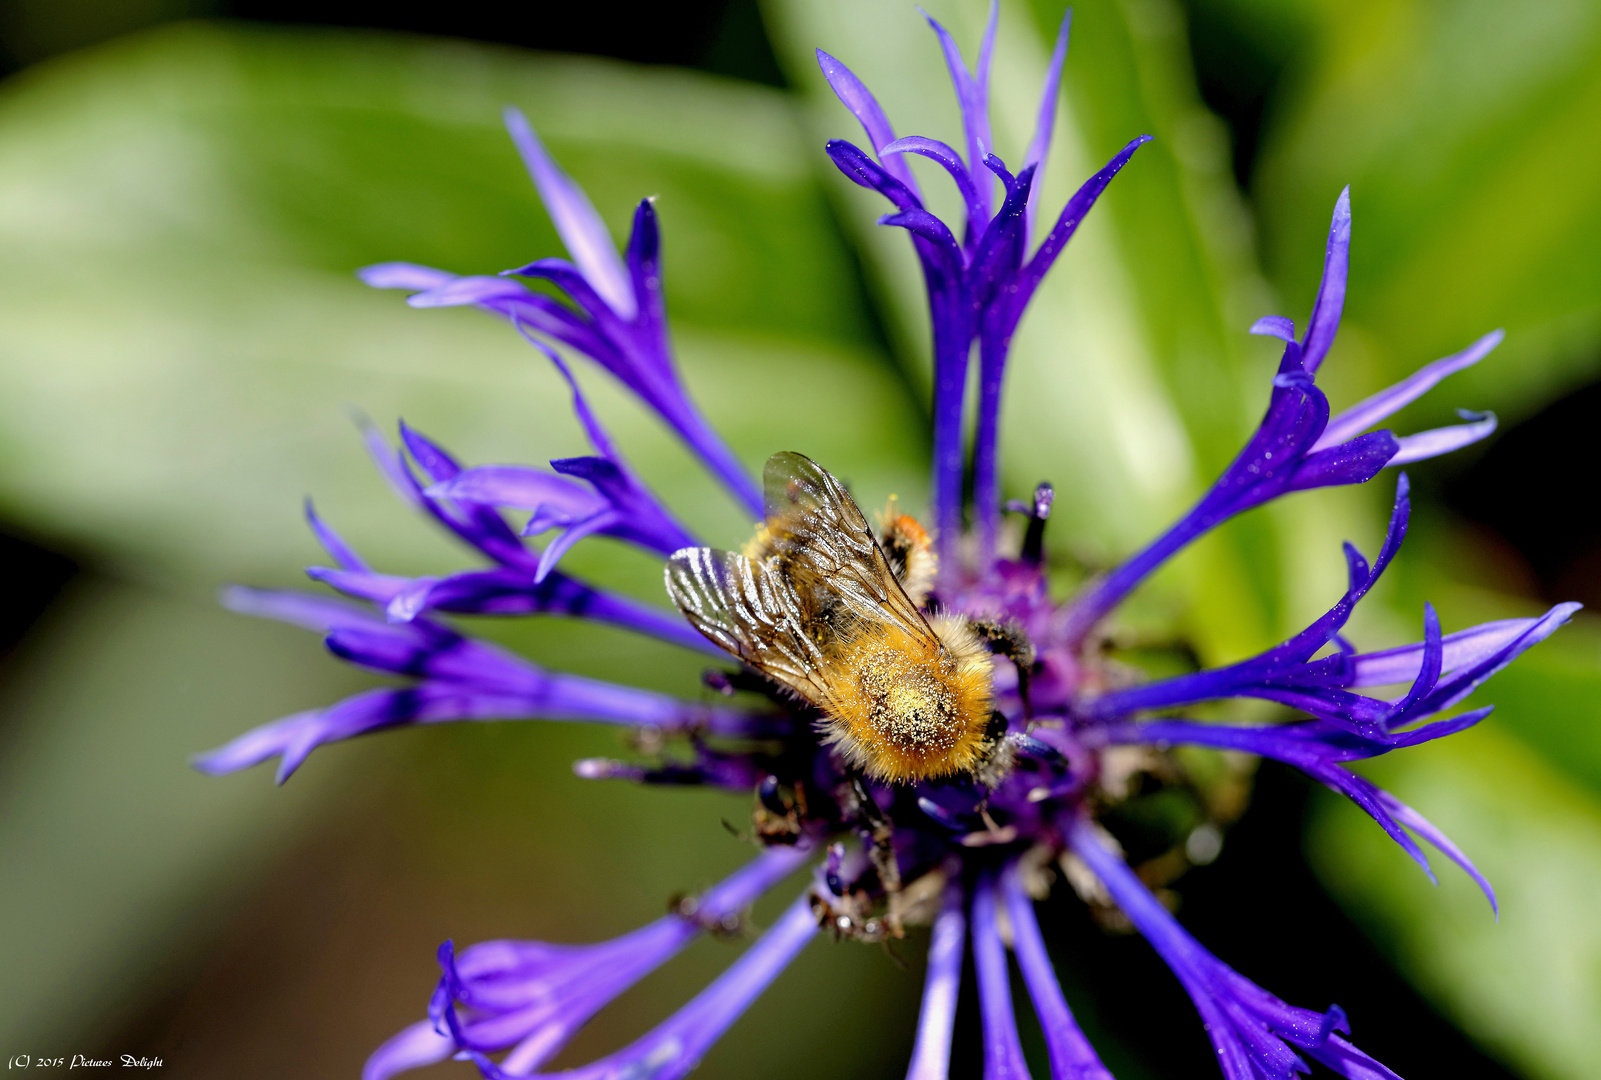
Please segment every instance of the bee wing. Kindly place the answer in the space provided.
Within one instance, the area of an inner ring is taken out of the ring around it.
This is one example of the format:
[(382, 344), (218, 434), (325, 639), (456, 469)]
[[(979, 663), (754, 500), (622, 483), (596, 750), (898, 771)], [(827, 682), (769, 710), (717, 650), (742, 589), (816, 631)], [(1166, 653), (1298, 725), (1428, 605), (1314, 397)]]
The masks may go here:
[(790, 584), (766, 565), (753, 562), (742, 554), (707, 548), (685, 548), (673, 554), (666, 565), (666, 585), (670, 596), (691, 624), (715, 644), (752, 667), (767, 674), (816, 705), (827, 708), (833, 697), (821, 676), (823, 656), (819, 646), (806, 634), (803, 610)]
[(908, 633), (937, 642), (925, 619), (897, 581), (863, 514), (845, 488), (829, 473), (807, 457), (790, 451), (771, 456), (764, 471), (765, 507), (771, 547), (783, 575), (789, 580), (810, 624), (820, 623), (830, 628), (836, 637), (849, 639), (863, 625), (897, 624)]

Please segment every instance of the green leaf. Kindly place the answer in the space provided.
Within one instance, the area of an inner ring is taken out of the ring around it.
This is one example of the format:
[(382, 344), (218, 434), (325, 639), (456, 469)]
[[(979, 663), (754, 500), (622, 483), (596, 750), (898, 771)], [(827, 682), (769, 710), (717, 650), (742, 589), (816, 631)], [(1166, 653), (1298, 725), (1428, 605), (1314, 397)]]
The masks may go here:
[(1371, 763), (1364, 772), (1429, 818), (1461, 847), (1496, 886), (1502, 917), (1495, 922), (1477, 886), (1442, 858), (1433, 859), (1442, 884), (1433, 889), (1415, 865), (1363, 814), (1332, 793), (1317, 801), (1307, 836), (1307, 852), (1327, 888), (1379, 940), (1398, 967), (1468, 1034), (1532, 1078), (1571, 1080), (1592, 1077), (1601, 1047), (1601, 923), (1595, 918), (1597, 894), (1601, 894), (1601, 801), (1496, 729), (1494, 720), (1470, 733)]

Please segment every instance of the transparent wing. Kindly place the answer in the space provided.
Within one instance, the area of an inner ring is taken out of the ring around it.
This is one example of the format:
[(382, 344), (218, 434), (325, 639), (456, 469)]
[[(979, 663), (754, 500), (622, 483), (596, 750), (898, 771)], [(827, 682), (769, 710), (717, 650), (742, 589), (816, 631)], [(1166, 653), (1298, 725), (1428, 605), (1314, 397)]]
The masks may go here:
[(823, 655), (819, 645), (806, 634), (804, 613), (792, 588), (771, 567), (753, 562), (742, 554), (707, 548), (685, 548), (673, 554), (666, 565), (666, 582), (668, 593), (690, 623), (711, 641), (750, 666), (771, 676), (814, 704), (826, 709), (833, 701), (823, 677)]
[(843, 486), (828, 472), (800, 453), (785, 452), (773, 455), (766, 464), (764, 481), (770, 560), (792, 588), (808, 626), (815, 627), (812, 638), (826, 648), (835, 640), (849, 640), (865, 625), (896, 624), (911, 634), (935, 641), (931, 628), (897, 581), (863, 514)]

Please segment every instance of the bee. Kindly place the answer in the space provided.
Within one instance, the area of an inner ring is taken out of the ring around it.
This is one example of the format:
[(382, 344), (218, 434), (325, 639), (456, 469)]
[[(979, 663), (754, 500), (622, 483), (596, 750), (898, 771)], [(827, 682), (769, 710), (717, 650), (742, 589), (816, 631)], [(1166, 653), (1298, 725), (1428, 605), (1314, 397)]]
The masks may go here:
[(742, 553), (689, 547), (671, 556), (666, 571), (667, 591), (691, 624), (716, 645), (824, 712), (819, 731), (850, 765), (875, 780), (898, 783), (976, 772), (988, 762), (996, 743), (992, 705), (992, 660), (984, 639), (959, 615), (926, 615), (920, 608), (933, 582), (935, 563), (927, 534), (914, 519), (891, 510), (885, 517), (883, 547), (850, 495), (834, 477), (802, 454), (787, 452), (771, 456), (764, 471), (765, 521)]

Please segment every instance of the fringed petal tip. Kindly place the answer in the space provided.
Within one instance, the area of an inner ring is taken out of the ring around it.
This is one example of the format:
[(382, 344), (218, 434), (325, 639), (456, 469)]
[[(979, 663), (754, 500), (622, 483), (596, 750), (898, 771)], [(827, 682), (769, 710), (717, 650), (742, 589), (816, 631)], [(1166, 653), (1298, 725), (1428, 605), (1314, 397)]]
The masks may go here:
[(1467, 423), (1435, 429), (1400, 437), (1398, 441), (1398, 449), (1390, 464), (1394, 465), (1405, 464), (1428, 459), (1458, 450), (1487, 438), (1497, 430), (1498, 420), (1493, 412), (1481, 412), (1459, 409), (1456, 413)]
[(1336, 1031), (1349, 1035), (1351, 1030), (1346, 1012), (1337, 1004), (1332, 1004), (1324, 1014), (1317, 1034), (1312, 1042), (1312, 1046), (1320, 1046), (1327, 1042), (1331, 1035)]
[(1579, 602), (1570, 601), (1561, 603), (1553, 607), (1544, 618), (1551, 619), (1557, 619), (1556, 626), (1565, 625), (1579, 611), (1583, 609), (1585, 605)]
[(191, 768), (208, 776), (223, 776), (246, 768), (256, 762), (241, 759), (238, 755), (230, 752), (232, 744), (225, 744), (224, 746), (190, 755), (188, 761)]
[(408, 262), (386, 262), (363, 267), (356, 271), (357, 278), (370, 287), (384, 289), (410, 289), (420, 291), (430, 290), (455, 279), (457, 275), (446, 271)]
[(296, 733), (309, 724), (315, 724), (323, 710), (311, 710), (287, 716), (253, 729), (216, 748), (193, 755), (189, 760), (191, 767), (205, 775), (220, 776), (245, 770), (280, 755), (286, 755), (275, 777), (275, 783), (282, 785), (303, 760), (309, 748), (295, 756), (292, 762), (287, 755), (297, 742)]
[[(480, 942), (457, 953), (449, 940), (436, 951), (441, 975), (428, 1004), (428, 1018), (410, 1026), (373, 1056), (391, 1074), (451, 1055), (475, 1063), (486, 1077), (526, 1077), (565, 1046), (570, 1037), (611, 1001), (674, 956), (709, 927), (722, 925), (809, 859), (809, 845), (769, 850), (694, 899), (692, 918), (678, 911), (609, 941), (583, 945), (507, 940)], [(781, 950), (796, 951), (817, 931), (808, 896), (802, 895), (783, 920), (693, 1002), (633, 1046), (567, 1075), (598, 1079), (627, 1073), (643, 1059), (647, 1066), (671, 1061), (680, 1076), (783, 965)], [(498, 1065), (485, 1055), (507, 1052)]]
[(1270, 315), (1258, 319), (1249, 329), (1249, 333), (1253, 335), (1274, 337), (1289, 343), (1295, 342), (1296, 338), (1294, 321), (1288, 317), (1284, 316)]
[(1301, 342), (1304, 366), (1308, 372), (1315, 373), (1329, 352), (1341, 321), (1347, 286), (1351, 232), (1350, 190), (1348, 185), (1340, 194), (1333, 213), (1328, 237), (1323, 274), (1305, 335)]
[[(1034, 134), (1025, 156), (1025, 165), (1034, 164), (1043, 166), (1049, 151), (1054, 125), (1062, 71), (1068, 49), (1073, 10), (1069, 7), (1063, 13), (1041, 91)], [(1030, 213), (1034, 211), (1034, 204), (1030, 203)]]
[[(1508, 619), (1489, 622), (1444, 636), (1441, 641), (1443, 647), (1442, 670), (1447, 672), (1474, 667), (1486, 662), (1499, 663), (1508, 649), (1521, 650), (1545, 638), (1568, 621), (1583, 605), (1572, 601), (1555, 606), (1538, 618)], [(1418, 676), (1423, 647), (1420, 643), (1353, 656), (1350, 687), (1375, 687), (1410, 682)]]
[(504, 123), (539, 193), (542, 202), (566, 248), (589, 286), (623, 319), (632, 320), (637, 313), (637, 303), (625, 268), (608, 230), (581, 187), (564, 172), (549, 153), (523, 114), (516, 107), (508, 106), (503, 111)]
[[(1435, 361), (1419, 369), (1406, 378), (1346, 409), (1330, 419), (1327, 427), (1313, 449), (1320, 449), (1344, 441), (1374, 426), (1423, 395), (1447, 377), (1478, 363), (1499, 345), (1504, 335), (1498, 330), (1482, 337), (1462, 351)], [(1488, 414), (1472, 414), (1470, 420), (1483, 420)], [(1491, 428), (1482, 432), (1479, 437), (1494, 429), (1492, 423)]]

